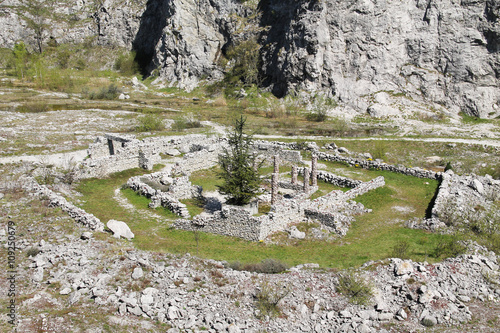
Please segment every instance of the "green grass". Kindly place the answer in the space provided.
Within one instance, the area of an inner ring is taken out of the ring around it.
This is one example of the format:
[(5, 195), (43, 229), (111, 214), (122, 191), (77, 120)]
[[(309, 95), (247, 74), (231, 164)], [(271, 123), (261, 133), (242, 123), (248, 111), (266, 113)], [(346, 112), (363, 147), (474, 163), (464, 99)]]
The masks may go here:
[[(358, 217), (346, 236), (331, 243), (309, 240), (300, 240), (290, 246), (252, 242), (230, 237), (201, 233), (199, 237), (199, 256), (218, 260), (237, 261), (244, 263), (255, 263), (267, 258), (274, 258), (291, 265), (313, 262), (318, 263), (323, 267), (345, 268), (361, 265), (367, 261), (387, 258), (392, 254), (394, 246), (402, 241), (407, 241), (410, 245), (408, 253), (411, 259), (420, 261), (427, 260), (431, 262), (436, 259), (429, 256), (437, 245), (442, 240), (442, 236), (402, 227), (402, 221), (412, 216), (423, 216), (437, 186), (437, 182), (380, 171), (361, 170), (366, 178), (372, 179), (379, 175), (386, 177), (386, 186), (370, 192), (356, 199), (374, 212)], [(133, 241), (138, 248), (158, 252), (181, 253), (196, 253), (196, 242), (194, 233), (170, 228), (170, 219), (165, 215), (166, 219), (161, 221), (136, 213), (131, 213), (118, 206), (112, 198), (114, 190), (124, 184), (129, 177), (144, 173), (144, 170), (136, 169), (115, 174), (107, 179), (95, 179), (83, 181), (78, 189), (84, 196), (83, 208), (99, 217), (104, 222), (112, 218), (127, 222), (136, 236)], [(124, 194), (136, 207), (146, 209), (149, 200), (125, 190)], [(409, 214), (396, 211), (391, 208), (395, 205), (411, 206), (416, 212)]]
[(202, 186), (204, 192), (210, 192), (218, 190), (217, 185), (222, 185), (222, 180), (218, 178), (219, 167), (217, 166), (212, 168), (203, 170), (196, 171), (191, 174), (190, 179), (192, 184)]

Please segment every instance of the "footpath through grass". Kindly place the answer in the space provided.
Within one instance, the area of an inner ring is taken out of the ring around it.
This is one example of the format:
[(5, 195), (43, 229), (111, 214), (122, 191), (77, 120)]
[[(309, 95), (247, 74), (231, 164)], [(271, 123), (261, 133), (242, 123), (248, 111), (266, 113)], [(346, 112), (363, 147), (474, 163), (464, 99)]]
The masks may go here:
[[(148, 200), (137, 195), (130, 190), (122, 191), (125, 196), (139, 211), (131, 212), (119, 206), (113, 198), (114, 190), (124, 184), (130, 176), (144, 173), (144, 170), (134, 169), (113, 175), (106, 179), (92, 179), (81, 182), (78, 189), (84, 196), (82, 208), (98, 217), (105, 223), (110, 219), (122, 220), (128, 224), (136, 236), (133, 241), (138, 248), (155, 252), (184, 253), (197, 254), (201, 257), (245, 263), (255, 263), (267, 258), (278, 259), (290, 265), (305, 263), (317, 263), (324, 267), (342, 268), (358, 266), (370, 260), (376, 260), (392, 257), (394, 247), (401, 241), (407, 241), (410, 245), (406, 255), (413, 260), (434, 262), (438, 260), (430, 256), (445, 236), (403, 228), (403, 222), (412, 217), (424, 217), (438, 185), (437, 181), (406, 176), (382, 171), (356, 170), (363, 179), (371, 179), (381, 175), (386, 178), (386, 186), (374, 190), (355, 199), (374, 211), (357, 217), (346, 236), (330, 243), (317, 240), (298, 240), (287, 246), (245, 241), (240, 239), (203, 233), (199, 233), (198, 248), (194, 233), (172, 229), (169, 224), (176, 218), (172, 213), (150, 210), (156, 214), (162, 216), (161, 220), (143, 213), (147, 209)], [(334, 168), (348, 168), (336, 164)]]

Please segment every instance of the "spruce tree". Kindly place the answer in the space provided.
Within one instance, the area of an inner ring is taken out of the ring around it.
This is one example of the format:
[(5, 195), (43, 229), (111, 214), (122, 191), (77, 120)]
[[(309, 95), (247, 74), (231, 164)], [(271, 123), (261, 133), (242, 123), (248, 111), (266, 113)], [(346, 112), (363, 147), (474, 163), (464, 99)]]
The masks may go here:
[(228, 137), (229, 148), (224, 148), (223, 153), (219, 155), (219, 165), (221, 170), (218, 176), (225, 182), (221, 185), (218, 184), (219, 192), (229, 196), (228, 203), (238, 205), (243, 205), (249, 203), (251, 199), (258, 195), (260, 182), (256, 157), (251, 151), (252, 141), (252, 136), (244, 133), (246, 119), (242, 116), (235, 120), (234, 130)]

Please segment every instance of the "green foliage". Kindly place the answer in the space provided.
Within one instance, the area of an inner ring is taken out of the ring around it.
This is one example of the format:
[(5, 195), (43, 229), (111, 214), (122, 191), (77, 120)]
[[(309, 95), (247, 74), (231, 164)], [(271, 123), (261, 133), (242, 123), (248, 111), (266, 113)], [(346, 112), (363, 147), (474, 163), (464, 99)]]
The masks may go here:
[(363, 305), (367, 305), (373, 295), (373, 291), (371, 286), (360, 277), (351, 271), (347, 271), (339, 274), (338, 277), (338, 283), (337, 290), (341, 293), (350, 298), (350, 302), (354, 304)]
[(442, 259), (446, 258), (455, 257), (465, 252), (466, 248), (460, 241), (460, 237), (455, 236), (451, 238), (446, 238), (442, 237), (434, 250), (432, 254), (435, 258), (442, 258)]
[(117, 99), (121, 91), (116, 85), (112, 84), (109, 85), (109, 86), (101, 88), (100, 90), (91, 92), (84, 91), (83, 94), (88, 96), (87, 97), (91, 100), (112, 100)]
[(469, 115), (463, 112), (461, 112), (460, 115), (462, 118), (462, 122), (466, 124), (473, 124), (488, 123), (489, 121), (488, 119), (484, 119), (474, 116)]
[(218, 176), (225, 182), (221, 185), (217, 185), (221, 194), (225, 194), (229, 196), (228, 202), (232, 204), (241, 205), (249, 203), (251, 199), (258, 195), (260, 181), (256, 156), (251, 153), (252, 137), (244, 133), (246, 119), (242, 115), (240, 119), (236, 119), (233, 132), (229, 135), (229, 149), (224, 148), (223, 153), (219, 155), (219, 165), (221, 170)]
[(410, 242), (403, 240), (401, 241), (400, 241), (393, 247), (392, 252), (392, 257), (404, 259), (408, 259), (409, 257)]
[(451, 164), (451, 162), (447, 162), (444, 170), (445, 172), (449, 170), (453, 170), (453, 168)]
[(237, 86), (242, 84), (248, 86), (253, 84), (260, 85), (259, 65), (260, 63), (259, 56), (260, 46), (255, 37), (242, 42), (235, 46), (229, 49), (226, 55), (229, 60), (231, 60), (234, 64), (227, 73), (225, 79), (225, 83), (231, 85), (235, 85)]
[(27, 71), (28, 65), (28, 52), (26, 46), (23, 42), (22, 42), (15, 44), (13, 50), (14, 62), (14, 66), (17, 78), (23, 79), (25, 76)]
[(176, 117), (172, 126), (172, 129), (178, 131), (182, 131), (186, 129), (197, 128), (203, 127), (199, 119), (193, 115), (192, 114), (188, 114), (188, 115)]
[(311, 113), (306, 114), (306, 119), (309, 121), (322, 122), (326, 120), (327, 116), (328, 110), (336, 107), (337, 103), (333, 99), (327, 98), (321, 95), (314, 96), (311, 104), (312, 108)]
[(256, 306), (259, 311), (258, 318), (265, 318), (266, 316), (273, 317), (279, 316), (281, 314), (281, 310), (279, 306), (279, 302), (287, 296), (291, 291), (290, 287), (284, 285), (280, 283), (277, 283), (276, 286), (272, 286), (268, 281), (264, 281), (261, 285), (255, 297), (256, 299)]
[(146, 115), (138, 118), (139, 124), (136, 128), (136, 131), (141, 132), (143, 132), (162, 131), (165, 127), (161, 118), (153, 114), (148, 114)]
[(35, 113), (46, 112), (50, 109), (49, 108), (47, 104), (43, 102), (33, 102), (29, 103), (26, 103), (20, 106), (16, 109), (17, 112), (26, 113)]
[(116, 60), (114, 65), (114, 69), (125, 75), (133, 75), (138, 73), (139, 71), (139, 66), (136, 60), (136, 56), (135, 52), (132, 52), (128, 53), (124, 53), (119, 56)]
[(26, 255), (28, 257), (34, 257), (42, 251), (37, 247), (31, 247), (27, 250)]
[(50, 26), (49, 22), (55, 15), (54, 7), (55, 3), (53, 0), (46, 0), (42, 1), (38, 0), (21, 0), (21, 4), (18, 8), (18, 15), (26, 22), (28, 29), (32, 31), (36, 49), (39, 53), (43, 53), (43, 44), (47, 34), (46, 33)]
[(284, 263), (277, 259), (264, 259), (259, 263), (255, 263), (243, 264), (238, 261), (233, 262), (230, 264), (230, 268), (240, 271), (245, 271), (261, 273), (270, 274), (277, 274), (286, 271), (288, 268), (288, 264)]
[(375, 159), (379, 159), (383, 160), (386, 158), (387, 148), (386, 143), (382, 141), (378, 140), (376, 140), (374, 144), (374, 147), (372, 153), (372, 157)]

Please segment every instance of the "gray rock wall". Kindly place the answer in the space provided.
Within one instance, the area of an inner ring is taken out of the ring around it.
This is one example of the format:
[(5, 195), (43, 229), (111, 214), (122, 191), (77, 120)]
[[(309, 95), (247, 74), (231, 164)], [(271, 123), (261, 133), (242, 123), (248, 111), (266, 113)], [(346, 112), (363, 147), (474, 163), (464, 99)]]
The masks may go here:
[(371, 109), (399, 113), (391, 104), (372, 99), (377, 92), (385, 91), (391, 94), (400, 94), (424, 103), (435, 102), (455, 112), (461, 111), (481, 117), (493, 117), (500, 114), (500, 94), (499, 87), (500, 58), (499, 1), (406, 0), (371, 1), (337, 0), (317, 1), (271, 0), (262, 2), (264, 15), (262, 24), (271, 27), (263, 42), (264, 71), (268, 84), (276, 95), (283, 95), (294, 90), (323, 91), (335, 96), (343, 105), (363, 113)]

